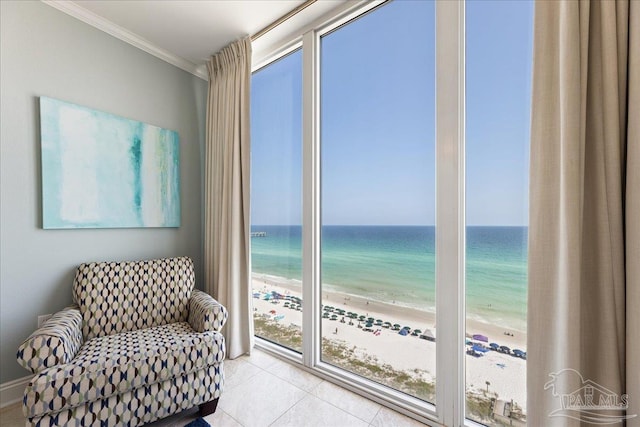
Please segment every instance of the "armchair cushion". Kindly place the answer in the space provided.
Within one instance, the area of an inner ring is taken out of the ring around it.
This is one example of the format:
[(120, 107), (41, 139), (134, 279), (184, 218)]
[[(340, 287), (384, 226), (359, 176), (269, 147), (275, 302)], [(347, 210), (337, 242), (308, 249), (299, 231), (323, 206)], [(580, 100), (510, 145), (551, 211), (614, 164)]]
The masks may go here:
[(135, 262), (96, 262), (83, 264), (78, 267), (73, 286), (74, 301), (78, 304), (83, 317), (83, 334), (86, 340), (93, 338), (177, 322), (187, 322), (188, 304), (195, 282), (193, 261), (186, 257), (179, 257)]
[(194, 330), (199, 332), (212, 331), (219, 331), (224, 325), (228, 317), (228, 313), (225, 307), (208, 294), (197, 289), (193, 291), (189, 304), (189, 311), (188, 322)]
[[(197, 333), (185, 322), (171, 324), (92, 339), (85, 344), (75, 358), (69, 363), (56, 366), (41, 372), (32, 379), (25, 392), (24, 403), (25, 416), (31, 419), (104, 399), (138, 389), (144, 390), (151, 385), (176, 378), (221, 364), (225, 355), (224, 337), (216, 332)], [(221, 370), (218, 369), (212, 385), (218, 391), (222, 388), (223, 381)], [(196, 386), (190, 384), (189, 388)]]
[(41, 327), (28, 337), (18, 349), (17, 360), (23, 367), (33, 373), (37, 373), (47, 368), (61, 364), (69, 363), (73, 359), (83, 343), (82, 328), (82, 316), (77, 306), (70, 306), (55, 314)]

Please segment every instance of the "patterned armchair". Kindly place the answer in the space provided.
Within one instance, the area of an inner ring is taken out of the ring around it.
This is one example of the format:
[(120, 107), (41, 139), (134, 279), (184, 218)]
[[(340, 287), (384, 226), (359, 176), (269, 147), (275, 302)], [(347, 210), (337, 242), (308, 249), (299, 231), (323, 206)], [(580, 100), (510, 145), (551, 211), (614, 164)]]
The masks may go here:
[(225, 342), (220, 330), (228, 318), (226, 309), (206, 293), (194, 289), (194, 269), (192, 260), (183, 257), (147, 261), (82, 264), (78, 267), (73, 286), (74, 305), (54, 314), (47, 322), (24, 341), (17, 353), (18, 362), (35, 375), (26, 388), (23, 400), (23, 411), (30, 424), (38, 426), (59, 425), (140, 425), (198, 405), (203, 416), (214, 412), (224, 383), (223, 362), (225, 355)]

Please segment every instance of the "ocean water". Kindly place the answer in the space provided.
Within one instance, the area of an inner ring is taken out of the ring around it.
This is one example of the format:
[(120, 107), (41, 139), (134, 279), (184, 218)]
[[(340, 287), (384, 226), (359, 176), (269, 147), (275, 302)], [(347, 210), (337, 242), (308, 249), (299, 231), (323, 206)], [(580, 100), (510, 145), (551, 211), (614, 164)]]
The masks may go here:
[[(431, 226), (324, 226), (322, 230), (321, 269), (323, 288), (429, 311), (435, 311), (435, 228)], [(527, 227), (468, 226), (466, 232), (466, 296), (467, 316), (474, 319), (519, 330), (526, 332), (527, 261)], [(267, 237), (252, 237), (252, 268), (255, 273), (274, 275), (292, 279), (302, 280), (301, 226), (253, 226), (252, 231), (266, 231)]]

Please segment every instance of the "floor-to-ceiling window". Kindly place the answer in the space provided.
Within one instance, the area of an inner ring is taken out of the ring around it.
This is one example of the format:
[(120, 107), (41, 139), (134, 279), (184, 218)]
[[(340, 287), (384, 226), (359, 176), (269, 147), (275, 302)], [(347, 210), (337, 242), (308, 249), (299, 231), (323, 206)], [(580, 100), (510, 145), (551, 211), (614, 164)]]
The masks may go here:
[(261, 60), (252, 80), (252, 280), (256, 333), (311, 369), (401, 407), (423, 421), (459, 426), (470, 420), (488, 425), (522, 425), (526, 423), (526, 282), (528, 129), (532, 18), (532, 2), (488, 1), (461, 2), (396, 0), (353, 6), (284, 45), (281, 53)]
[(251, 115), (252, 150), (251, 155), (251, 230), (252, 284), (255, 335), (298, 352), (302, 352), (302, 296), (301, 201), (302, 132), (301, 128), (302, 112), (302, 50), (297, 50), (256, 71), (252, 76)]
[(532, 45), (532, 27), (533, 1), (502, 1), (467, 1), (466, 11), (466, 267), (466, 416), (478, 422), (493, 425), (520, 425), (526, 418), (526, 350), (528, 191), (528, 162)]
[(320, 64), (321, 234), (322, 360), (429, 402), (435, 402), (435, 180), (435, 64), (435, 9), (433, 1), (412, 2), (398, 1), (381, 7), (322, 36), (320, 43)]

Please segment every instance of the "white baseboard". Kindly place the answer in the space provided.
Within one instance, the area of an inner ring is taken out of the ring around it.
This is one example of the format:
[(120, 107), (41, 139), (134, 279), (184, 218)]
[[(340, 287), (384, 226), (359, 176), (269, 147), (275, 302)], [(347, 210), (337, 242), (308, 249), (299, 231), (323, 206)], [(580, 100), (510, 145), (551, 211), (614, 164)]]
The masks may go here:
[(7, 406), (21, 401), (26, 387), (29, 382), (33, 377), (28, 375), (27, 377), (20, 378), (4, 383), (0, 384), (0, 408), (3, 408)]

